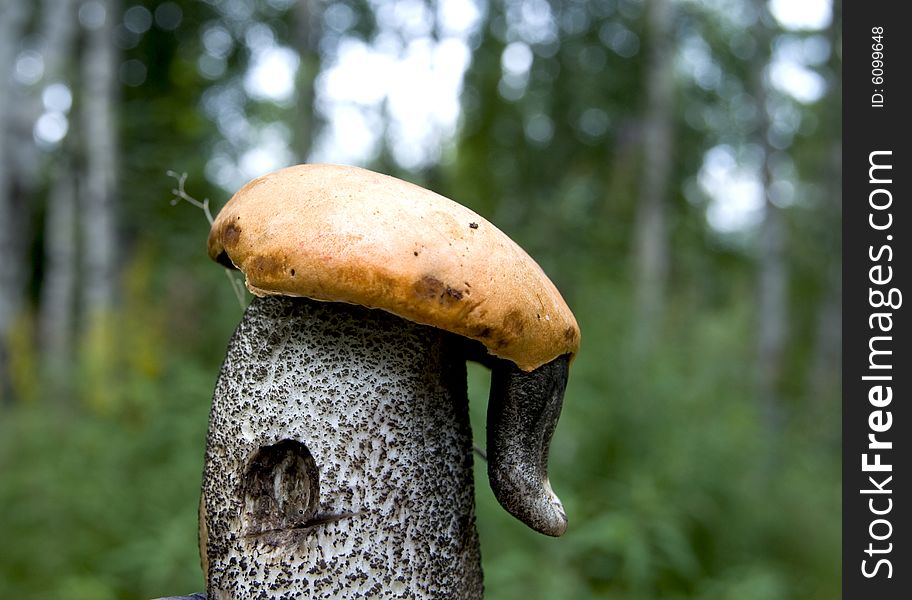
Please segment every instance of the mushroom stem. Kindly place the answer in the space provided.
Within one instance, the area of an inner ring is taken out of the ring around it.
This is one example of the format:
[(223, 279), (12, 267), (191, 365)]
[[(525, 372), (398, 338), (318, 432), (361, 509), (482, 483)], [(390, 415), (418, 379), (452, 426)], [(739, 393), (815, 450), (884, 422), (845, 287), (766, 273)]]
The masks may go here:
[(566, 531), (567, 519), (562, 504), (551, 488), (547, 472), (547, 466), (550, 442), (560, 414), (568, 376), (569, 355), (563, 355), (527, 374), (508, 361), (499, 361), (493, 365), (487, 424), (488, 473), (491, 486), (498, 500), (506, 510), (535, 530), (550, 536), (560, 536)]
[(204, 472), (201, 538), (209, 598), (395, 598), (482, 598), (482, 580), (474, 512), (471, 432), (468, 418), (464, 356), (450, 334), (382, 312), (349, 305), (283, 297), (254, 298), (231, 341), (214, 394)]

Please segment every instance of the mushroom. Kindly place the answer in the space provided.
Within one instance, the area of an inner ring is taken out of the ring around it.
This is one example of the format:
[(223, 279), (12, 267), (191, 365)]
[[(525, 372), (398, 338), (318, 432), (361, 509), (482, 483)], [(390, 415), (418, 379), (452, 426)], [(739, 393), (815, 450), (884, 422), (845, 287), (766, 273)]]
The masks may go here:
[(580, 343), (577, 323), (555, 286), (524, 251), (485, 219), (453, 201), (404, 181), (358, 168), (330, 165), (298, 165), (255, 179), (239, 190), (217, 216), (207, 241), (210, 258), (244, 273), (248, 289), (255, 295), (229, 345), (212, 400), (200, 513), (200, 545), (209, 598), (288, 597), (346, 597), (481, 598), (483, 589), (474, 508), (472, 440), (467, 405), (465, 359), (477, 360), (493, 369), (487, 427), (488, 474), (492, 488), (503, 507), (533, 529), (554, 537), (564, 533), (567, 521), (561, 503), (551, 489), (547, 474), (548, 446), (560, 412), (570, 361)]

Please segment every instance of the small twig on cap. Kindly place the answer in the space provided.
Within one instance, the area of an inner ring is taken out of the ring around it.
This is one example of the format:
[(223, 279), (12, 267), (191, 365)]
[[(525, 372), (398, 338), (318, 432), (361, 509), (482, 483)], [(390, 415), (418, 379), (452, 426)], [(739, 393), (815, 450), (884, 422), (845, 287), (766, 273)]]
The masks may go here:
[[(171, 170), (167, 170), (165, 174), (177, 180), (177, 187), (171, 190), (173, 197), (171, 201), (172, 206), (177, 205), (180, 201), (184, 201), (202, 210), (210, 226), (214, 223), (214, 219), (209, 208), (209, 198), (200, 201), (194, 198), (185, 191), (185, 183), (188, 175), (186, 172), (180, 173)], [(231, 272), (227, 267), (224, 270), (241, 308), (245, 309), (245, 298), (243, 285)]]

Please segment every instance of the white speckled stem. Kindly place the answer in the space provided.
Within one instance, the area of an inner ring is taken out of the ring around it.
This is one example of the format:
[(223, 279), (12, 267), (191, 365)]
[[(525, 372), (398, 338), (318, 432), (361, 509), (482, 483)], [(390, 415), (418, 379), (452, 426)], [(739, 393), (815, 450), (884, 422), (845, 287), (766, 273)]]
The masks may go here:
[[(352, 306), (278, 297), (253, 300), (231, 342), (214, 394), (206, 455), (201, 532), (209, 598), (482, 598), (482, 579), (474, 512), (471, 433), (468, 419), (464, 359), (447, 334), (385, 313)], [(279, 448), (307, 447), (263, 476), (257, 452), (282, 442)], [(319, 500), (309, 501), (308, 492), (317, 489), (310, 455), (319, 473)]]

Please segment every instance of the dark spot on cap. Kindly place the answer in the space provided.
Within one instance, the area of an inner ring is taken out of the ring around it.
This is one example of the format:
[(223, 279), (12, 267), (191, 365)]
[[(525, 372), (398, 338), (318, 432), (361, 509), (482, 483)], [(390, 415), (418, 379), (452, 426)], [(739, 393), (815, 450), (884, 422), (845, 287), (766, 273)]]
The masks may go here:
[(432, 298), (440, 295), (444, 287), (443, 283), (439, 280), (430, 276), (424, 276), (414, 284), (414, 291), (417, 296), (424, 298)]
[(416, 258), (419, 254), (419, 252), (418, 251), (414, 251), (413, 253), (415, 257), (416, 255)]
[(249, 274), (254, 274), (262, 276), (267, 275), (273, 275), (280, 273), (284, 270), (274, 257), (266, 255), (260, 255), (262, 256), (257, 256), (250, 261), (248, 268)]
[(506, 331), (485, 326), (477, 326), (471, 330), (470, 337), (477, 340), (489, 349), (495, 351), (507, 347), (515, 338), (512, 332)]
[(295, 276), (296, 272), (294, 268), (293, 268), (291, 269), (290, 270), (290, 274), (293, 278)]
[(525, 326), (524, 320), (521, 314), (518, 310), (511, 310), (505, 317), (503, 323), (503, 329), (505, 334), (517, 337), (518, 338), (522, 336)]
[(472, 229), (478, 229), (478, 224), (474, 222), (470, 222), (472, 223), (469, 223), (469, 227)]
[(222, 233), (222, 244), (225, 246), (233, 246), (238, 243), (241, 232), (241, 228), (233, 223), (229, 223), (224, 229)]
[(425, 299), (436, 299), (442, 304), (451, 304), (463, 299), (463, 292), (446, 284), (432, 276), (424, 276), (415, 283), (413, 287), (416, 295)]
[(476, 336), (482, 338), (486, 338), (490, 336), (492, 332), (491, 328), (489, 327), (484, 327), (477, 332)]

